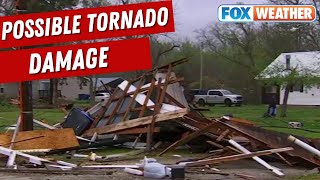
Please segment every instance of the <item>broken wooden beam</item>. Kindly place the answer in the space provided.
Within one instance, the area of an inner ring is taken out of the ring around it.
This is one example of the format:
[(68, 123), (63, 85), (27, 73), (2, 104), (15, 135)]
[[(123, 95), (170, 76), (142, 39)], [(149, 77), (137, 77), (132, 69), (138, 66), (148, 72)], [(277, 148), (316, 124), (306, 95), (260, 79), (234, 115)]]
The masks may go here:
[(257, 156), (267, 155), (275, 153), (283, 152), (292, 150), (294, 149), (290, 147), (286, 147), (286, 148), (273, 149), (260, 151), (256, 152), (252, 152), (249, 154), (240, 154), (228, 156), (215, 158), (210, 159), (200, 160), (195, 162), (191, 162), (181, 163), (187, 166), (202, 166), (224, 162), (239, 160), (243, 159), (250, 158)]
[(227, 129), (225, 131), (220, 134), (220, 136), (215, 140), (218, 142), (222, 140), (224, 137), (225, 139), (225, 137), (230, 131), (231, 130)]
[(19, 151), (13, 150), (0, 146), (0, 154), (8, 156), (9, 158), (7, 165), (11, 165), (11, 167), (14, 163), (16, 156), (20, 156), (25, 159), (29, 160), (29, 162), (38, 165), (43, 165), (43, 163), (51, 163), (56, 164), (73, 168), (78, 166), (75, 164), (69, 163), (62, 161), (56, 161), (56, 162), (48, 160), (43, 158), (38, 158), (40, 157), (30, 155)]
[[(280, 171), (281, 170), (277, 168), (272, 166), (257, 156), (251, 156), (252, 158), (253, 159), (258, 162), (258, 163), (262, 165), (273, 172), (277, 175), (280, 176), (284, 176), (284, 174)], [(239, 144), (235, 141), (231, 139), (230, 141), (229, 139), (229, 143), (244, 153), (249, 155), (252, 154), (251, 152)], [(279, 153), (278, 151), (274, 151), (274, 153)], [(293, 150), (293, 148), (290, 149)]]
[[(280, 148), (285, 146), (289, 146), (294, 148), (294, 150), (292, 151), (284, 152), (287, 154), (291, 156), (293, 156), (304, 159), (319, 166), (320, 162), (319, 158), (315, 156), (311, 153), (303, 148), (295, 144), (288, 140), (288, 138), (289, 134), (275, 131), (269, 130), (254, 126), (245, 124), (235, 123), (231, 121), (224, 121), (226, 122), (219, 121), (219, 124), (224, 127), (229, 129), (233, 132), (237, 133), (237, 134), (247, 138), (251, 141), (254, 141), (265, 146), (265, 145), (270, 148)], [(297, 137), (301, 140), (308, 143), (308, 139), (301, 137)]]
[[(146, 116), (148, 117), (144, 117), (130, 120), (129, 121), (121, 122), (117, 124), (113, 124), (98, 128), (95, 128), (87, 130), (84, 134), (84, 136), (92, 136), (96, 131), (98, 135), (99, 134), (103, 134), (112, 133), (123, 130), (140, 126), (145, 125), (151, 124), (153, 116)], [(160, 122), (178, 118), (180, 118), (187, 114), (188, 113), (187, 109), (182, 109), (176, 111), (158, 114), (155, 117), (155, 122)]]
[[(121, 131), (119, 131), (114, 134), (123, 134), (127, 135), (134, 134), (145, 134), (149, 131), (148, 130), (147, 128), (134, 128), (130, 129), (126, 129)], [(155, 133), (159, 133), (160, 132), (160, 128), (159, 127), (155, 127), (153, 132)]]
[[(153, 136), (153, 131), (155, 127), (155, 122), (156, 114), (159, 114), (161, 106), (160, 102), (159, 102), (161, 94), (161, 86), (157, 86), (156, 91), (156, 99), (155, 106), (152, 119), (150, 124), (148, 126), (147, 141), (146, 139), (147, 144), (146, 149), (147, 151), (151, 151)], [(162, 82), (162, 80), (160, 77), (157, 82), (158, 82), (158, 84)], [(165, 85), (166, 84), (169, 82), (165, 81)]]
[(172, 149), (178, 146), (186, 143), (192, 140), (209, 131), (212, 127), (216, 125), (216, 123), (214, 122), (205, 127), (190, 134), (182, 138), (171, 145), (164, 150), (159, 154), (160, 156), (165, 153), (171, 149)]

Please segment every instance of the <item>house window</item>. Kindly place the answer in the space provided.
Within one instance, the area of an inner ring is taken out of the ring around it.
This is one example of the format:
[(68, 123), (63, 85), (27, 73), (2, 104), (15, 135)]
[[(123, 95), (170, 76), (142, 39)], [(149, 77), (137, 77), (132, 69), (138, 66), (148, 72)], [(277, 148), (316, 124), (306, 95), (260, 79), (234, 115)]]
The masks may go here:
[(2, 86), (0, 89), (0, 93), (4, 93), (4, 88)]
[(40, 81), (40, 86), (39, 90), (50, 90), (50, 81)]
[(291, 68), (290, 67), (290, 63), (291, 55), (286, 55), (286, 70), (290, 70)]
[(304, 86), (302, 85), (295, 85), (290, 87), (290, 92), (304, 92)]

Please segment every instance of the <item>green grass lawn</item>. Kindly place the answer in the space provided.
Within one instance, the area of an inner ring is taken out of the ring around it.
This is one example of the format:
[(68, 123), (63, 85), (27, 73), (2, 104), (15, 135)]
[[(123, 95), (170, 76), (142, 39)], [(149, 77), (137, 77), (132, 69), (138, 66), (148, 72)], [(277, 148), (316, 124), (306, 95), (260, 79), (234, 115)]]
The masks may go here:
[[(64, 115), (62, 111), (58, 109), (34, 109), (34, 118), (38, 120), (42, 120), (47, 123), (53, 125), (57, 123), (62, 122), (64, 118)], [(18, 120), (19, 114), (19, 109), (17, 108), (9, 108), (11, 109), (1, 110), (0, 111), (0, 131), (4, 131), (6, 127), (16, 123), (17, 118)]]
[[(263, 118), (263, 115), (266, 111), (267, 107), (263, 105), (244, 105), (240, 107), (228, 107), (221, 105), (218, 105), (210, 107), (210, 111), (204, 111), (203, 114), (208, 117), (220, 117), (228, 113), (232, 113), (236, 117), (247, 119), (254, 122), (258, 126), (269, 129), (307, 137), (312, 138), (320, 138), (320, 107), (289, 107), (288, 112), (288, 117), (284, 118), (277, 117), (275, 118)], [(52, 125), (63, 121), (64, 115), (59, 109), (34, 109), (34, 115), (35, 119), (42, 120)], [(14, 124), (19, 115), (19, 110), (15, 107), (4, 107), (0, 106), (0, 130), (3, 131), (5, 127)], [(304, 123), (304, 129), (294, 129), (288, 128), (288, 121), (299, 121)], [(76, 104), (76, 106), (80, 106), (78, 104), (88, 104), (84, 102)]]
[[(204, 111), (203, 114), (208, 117), (220, 117), (228, 113), (232, 113), (234, 117), (244, 118), (253, 122), (257, 125), (264, 128), (282, 132), (290, 133), (290, 134), (303, 136), (311, 138), (320, 138), (320, 107), (289, 107), (288, 112), (288, 117), (284, 118), (280, 118), (278, 115), (276, 118), (264, 118), (263, 115), (267, 110), (267, 106), (261, 105), (256, 106), (252, 105), (244, 105), (240, 107), (231, 106), (233, 107), (228, 107), (221, 105), (218, 105), (210, 107), (210, 111)], [(304, 126), (303, 129), (296, 129), (288, 128), (288, 122), (293, 121), (303, 122)]]
[(320, 174), (310, 174), (312, 175), (303, 176), (296, 178), (291, 179), (293, 180), (319, 180), (320, 178)]
[[(0, 132), (5, 130), (5, 127), (9, 126), (16, 123), (16, 121), (19, 116), (19, 110), (16, 106), (8, 104), (10, 103), (5, 103), (1, 104), (0, 102)], [(38, 120), (42, 120), (47, 123), (51, 125), (61, 122), (64, 120), (64, 115), (62, 111), (58, 109), (34, 109), (34, 118)], [(82, 108), (90, 106), (89, 101), (82, 101), (78, 100), (80, 101), (75, 101), (73, 102), (75, 107), (79, 107)]]

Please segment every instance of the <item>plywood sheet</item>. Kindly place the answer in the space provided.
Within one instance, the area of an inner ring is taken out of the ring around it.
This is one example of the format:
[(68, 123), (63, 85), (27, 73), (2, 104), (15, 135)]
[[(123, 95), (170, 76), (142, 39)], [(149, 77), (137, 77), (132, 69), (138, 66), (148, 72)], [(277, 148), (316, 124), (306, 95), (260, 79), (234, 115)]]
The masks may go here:
[[(45, 130), (39, 130), (20, 132), (17, 135), (13, 148), (15, 150), (21, 150), (44, 149), (62, 149), (75, 147), (79, 146), (79, 144), (73, 129), (67, 128), (67, 129)], [(12, 133), (1, 133), (0, 136), (0, 146), (9, 147), (12, 137)]]

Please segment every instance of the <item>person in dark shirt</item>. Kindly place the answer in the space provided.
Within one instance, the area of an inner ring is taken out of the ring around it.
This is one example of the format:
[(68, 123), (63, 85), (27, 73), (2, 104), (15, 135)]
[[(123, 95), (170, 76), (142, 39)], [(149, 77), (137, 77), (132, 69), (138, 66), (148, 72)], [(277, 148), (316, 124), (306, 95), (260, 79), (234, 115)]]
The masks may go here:
[(270, 98), (268, 109), (267, 114), (269, 117), (274, 117), (276, 116), (277, 102), (275, 94), (274, 96), (273, 94)]

